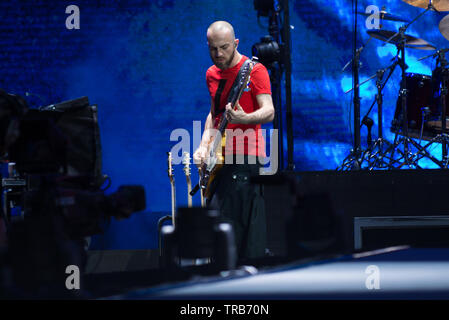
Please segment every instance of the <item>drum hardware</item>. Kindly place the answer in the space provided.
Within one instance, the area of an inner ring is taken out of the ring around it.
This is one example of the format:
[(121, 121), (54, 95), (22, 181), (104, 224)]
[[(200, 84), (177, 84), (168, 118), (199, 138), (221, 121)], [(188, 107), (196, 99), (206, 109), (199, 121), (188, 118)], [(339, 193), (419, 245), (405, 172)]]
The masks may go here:
[[(366, 43), (356, 50), (356, 56), (351, 59), (342, 69), (342, 73), (343, 72), (352, 64), (353, 64), (355, 57), (359, 59), (360, 59), (360, 54), (373, 38), (371, 36)], [(364, 83), (370, 80), (371, 79), (368, 79), (361, 83), (360, 83), (358, 87)], [(351, 91), (355, 89), (353, 88), (352, 88), (348, 91), (344, 93), (347, 93)], [(359, 68), (360, 66), (360, 60), (359, 62)]]
[[(354, 86), (344, 94), (346, 94), (354, 90), (354, 97), (353, 101), (354, 109), (354, 141), (353, 148), (350, 152), (348, 156), (344, 159), (342, 164), (336, 170), (358, 170), (360, 169), (362, 149), (361, 150), (360, 127), (360, 97), (359, 90), (360, 86), (372, 79), (365, 80), (364, 82), (360, 83), (359, 82), (360, 56), (362, 52), (372, 39), (371, 36), (366, 43), (359, 48), (354, 50), (353, 58), (343, 67), (342, 72), (346, 70), (348, 66), (352, 64), (353, 68), (353, 80)], [(354, 49), (355, 47), (356, 37), (354, 37)], [(356, 27), (356, 20), (355, 22), (355, 29)]]
[(447, 67), (448, 63), (445, 57), (445, 51), (440, 51), (442, 52), (438, 52), (438, 58), (442, 72), (441, 91), (440, 100), (442, 113), (441, 111), (441, 120), (442, 140), (441, 138), (442, 146), (442, 154), (443, 166), (447, 168), (448, 158), (448, 147), (446, 131), (446, 96), (448, 92), (447, 84), (448, 78), (448, 72)]
[(440, 92), (439, 99), (439, 106), (435, 105), (436, 111), (440, 117), (437, 121), (428, 121), (429, 126), (441, 132), (430, 140), (428, 144), (424, 147), (427, 148), (434, 143), (441, 143), (442, 149), (442, 160), (437, 163), (441, 168), (447, 168), (449, 163), (448, 150), (449, 141), (447, 132), (448, 124), (446, 99), (448, 92), (447, 84), (449, 79), (448, 70), (448, 63), (445, 54), (449, 49), (441, 49), (433, 54), (419, 59), (419, 61), (432, 57), (437, 58), (437, 63), (439, 66), (441, 74), (434, 73), (433, 78), (433, 82), (438, 81), (438, 86), (436, 89)]
[[(398, 56), (392, 59), (393, 63), (389, 67), (379, 70), (375, 74), (359, 84), (359, 87), (377, 77), (376, 85), (378, 92), (371, 106), (362, 121), (362, 125), (366, 125), (368, 129), (368, 149), (365, 150), (360, 158), (360, 164), (362, 165), (365, 160), (368, 162), (368, 168), (372, 169), (376, 167), (380, 168), (384, 168), (388, 165), (384, 161), (384, 159), (391, 150), (392, 144), (383, 138), (383, 110), (382, 112), (383, 98), (382, 91), (388, 82), (395, 69), (399, 63)], [(371, 135), (372, 120), (369, 116), (376, 102), (378, 106), (378, 138), (373, 145)], [(350, 162), (346, 158), (342, 165), (339, 169), (347, 168)], [(389, 73), (384, 83), (382, 83), (384, 74), (389, 70)], [(345, 92), (346, 93), (350, 92), (354, 89), (352, 88)]]
[[(427, 12), (432, 9), (436, 10), (431, 0), (430, 0), (426, 10), (422, 12), (410, 22), (406, 25), (400, 27), (398, 32), (393, 34), (392, 33), (385, 30), (381, 30), (375, 34), (371, 31), (371, 37), (380, 36), (384, 37), (391, 34), (390, 38), (385, 41), (384, 46), (388, 43), (395, 44), (400, 54), (399, 64), (401, 69), (401, 89), (400, 93), (402, 116), (402, 136), (398, 140), (399, 131), (396, 132), (390, 158), (389, 167), (394, 168), (394, 165), (403, 159), (404, 163), (400, 164), (399, 168), (406, 164), (409, 168), (418, 167), (416, 155), (411, 152), (410, 145), (413, 145), (420, 152), (425, 152), (409, 135), (409, 126), (407, 114), (407, 96), (409, 91), (407, 90), (406, 71), (407, 67), (405, 57), (405, 47), (424, 50), (432, 50), (437, 49), (432, 45), (430, 45), (427, 41), (408, 35), (405, 33), (407, 29)], [(395, 159), (395, 154), (397, 151), (400, 155), (399, 159)], [(398, 147), (403, 146), (403, 151)], [(381, 41), (385, 40), (378, 37)]]
[[(430, 8), (419, 15), (408, 24), (401, 27), (397, 33), (386, 30), (368, 31), (370, 36), (385, 42), (385, 44), (390, 43), (396, 45), (398, 52), (398, 63), (401, 69), (401, 79), (400, 102), (401, 118), (399, 122), (402, 128), (396, 132), (392, 147), (388, 148), (390, 152), (389, 156), (384, 155), (390, 161), (382, 166), (392, 169), (399, 168), (405, 165), (410, 168), (414, 167), (419, 168), (417, 161), (425, 156), (430, 156), (422, 146), (412, 139), (409, 134), (409, 125), (407, 113), (407, 99), (409, 92), (407, 85), (407, 77), (406, 70), (407, 68), (405, 54), (405, 48), (425, 50), (432, 50), (437, 49), (425, 40), (408, 35), (405, 33), (412, 23), (416, 22), (423, 14), (431, 9)], [(418, 150), (416, 153), (412, 153), (412, 146)], [(399, 133), (402, 135), (400, 138)]]
[(424, 158), (427, 158), (437, 165), (441, 168), (446, 169), (448, 168), (448, 161), (443, 159), (443, 161), (439, 160), (435, 157), (430, 154), (427, 150), (436, 143), (439, 144), (448, 144), (449, 142), (449, 135), (445, 133), (443, 135), (443, 133), (436, 136), (429, 141), (426, 145), (422, 146), (417, 150), (419, 151), (415, 153), (416, 161), (418, 161)]
[(373, 124), (374, 126), (374, 121), (370, 118), (367, 116), (365, 116), (362, 120), (362, 125), (365, 125), (367, 128), (368, 133), (367, 136), (367, 142), (368, 148), (371, 148), (372, 144), (372, 134), (371, 132)]
[[(405, 48), (407, 43), (416, 49), (430, 49), (435, 47), (431, 46), (425, 41), (405, 34), (405, 31), (415, 22), (431, 9), (438, 11), (434, 6), (432, 0), (429, 0), (426, 10), (422, 12), (410, 22), (406, 25), (400, 27), (398, 32), (392, 35), (389, 39), (385, 41), (384, 45), (391, 42), (395, 42), (401, 57), (399, 61), (402, 73), (401, 82), (401, 87), (402, 119), (402, 129), (403, 137), (397, 140), (398, 134), (396, 132), (394, 146), (399, 146), (401, 143), (404, 147), (404, 151), (403, 156), (406, 164), (410, 167), (413, 165), (418, 165), (413, 160), (413, 156), (409, 157), (411, 155), (409, 151), (409, 143), (414, 144), (414, 141), (409, 137), (408, 130), (407, 107), (407, 94), (408, 94), (406, 82), (406, 71), (407, 67), (405, 61)], [(410, 4), (415, 3), (416, 6), (417, 1), (411, 0), (404, 1)], [(393, 158), (396, 147), (392, 150), (391, 158)], [(385, 29), (381, 31), (385, 33)]]
[[(432, 122), (428, 120), (431, 115), (431, 109), (428, 107), (421, 108), (422, 118), (420, 134), (418, 143), (412, 143), (418, 150), (413, 156), (416, 163), (422, 159), (426, 158), (430, 160), (437, 165), (442, 168), (447, 168), (447, 161), (446, 164), (433, 156), (431, 154), (427, 149), (435, 143), (447, 144), (448, 140), (448, 136), (446, 134), (442, 134), (438, 135), (430, 140), (425, 146), (421, 146), (421, 144), (423, 137), (425, 123)], [(416, 165), (418, 169), (421, 166)]]
[[(445, 134), (438, 135), (430, 139), (430, 140), (425, 146), (421, 146), (422, 135), (424, 131), (424, 123), (429, 121), (424, 118), (428, 118), (428, 111), (430, 108), (426, 107), (422, 107), (422, 116), (425, 120), (421, 124), (420, 140), (419, 143), (409, 137), (409, 153), (407, 154), (398, 147), (399, 143), (397, 142), (398, 134), (395, 135), (394, 148), (392, 155), (390, 159), (391, 161), (389, 165), (391, 169), (399, 169), (405, 165), (408, 161), (401, 161), (408, 157), (413, 161), (413, 165), (419, 169), (423, 169), (417, 164), (421, 159), (426, 158), (430, 160), (441, 168), (447, 167), (447, 163), (445, 164), (432, 155), (428, 150), (434, 143), (443, 143), (449, 141), (448, 136)], [(394, 158), (394, 152), (397, 152), (399, 154), (399, 158)], [(411, 151), (413, 147), (417, 150), (414, 154)]]
[[(438, 113), (434, 101), (433, 95), (435, 91), (433, 78), (426, 75), (411, 73), (406, 73), (406, 79), (407, 87), (409, 92), (407, 102), (407, 114), (409, 126), (409, 131), (410, 137), (429, 140), (435, 136), (436, 134), (430, 126), (430, 124), (435, 118)], [(399, 127), (402, 122), (402, 112), (401, 97), (399, 96), (396, 106), (396, 109), (392, 123), (392, 132), (398, 132), (395, 130), (400, 130)], [(423, 108), (429, 108), (431, 114), (423, 120)], [(422, 126), (422, 132), (419, 130)]]
[(424, 124), (428, 121), (431, 114), (430, 108), (428, 107), (424, 107), (422, 108), (421, 109), (422, 113), (422, 117), (420, 133), (419, 140), (419, 144), (421, 144), (423, 136), (424, 128)]
[[(370, 135), (370, 128), (368, 126), (368, 149), (362, 155), (362, 164), (365, 159), (368, 163), (368, 169), (380, 168), (384, 168), (388, 167), (387, 163), (384, 160), (388, 153), (391, 152), (392, 144), (383, 138), (383, 90), (390, 78), (399, 62), (398, 57), (396, 56), (393, 63), (389, 67), (377, 71), (375, 75), (370, 78), (377, 77), (376, 83), (377, 93), (371, 106), (363, 119), (362, 124), (369, 124), (368, 116), (371, 112), (375, 104), (377, 104), (378, 118), (378, 138), (372, 146)], [(389, 73), (385, 81), (382, 83), (385, 72), (389, 70)]]
[[(353, 101), (354, 109), (354, 141), (353, 148), (348, 156), (344, 159), (342, 165), (336, 170), (353, 169), (357, 170), (361, 168), (362, 154), (360, 134), (360, 100), (359, 85), (360, 54), (366, 45), (363, 46), (357, 50), (357, 0), (356, 0), (353, 7), (354, 21), (353, 59), (344, 66), (343, 71), (352, 63), (353, 67), (353, 83), (354, 97)], [(388, 15), (382, 7), (381, 18), (385, 20), (395, 21), (394, 18), (399, 18), (399, 17), (388, 16)], [(425, 49), (428, 43), (413, 43), (412, 45), (418, 45)], [(372, 40), (371, 36), (367, 43)], [(408, 23), (408, 25), (412, 24), (414, 21)], [(401, 18), (399, 20), (406, 20)]]
[(434, 53), (418, 59), (417, 61), (421, 61), (429, 58), (432, 57), (434, 58), (439, 56), (440, 54), (445, 53), (449, 51), (449, 49), (445, 48), (447, 49), (440, 49), (438, 50)]
[[(360, 128), (360, 103), (359, 80), (360, 58), (361, 53), (368, 43), (357, 49), (357, 36), (358, 16), (357, 12), (358, 0), (353, 1), (352, 13), (354, 18), (353, 29), (353, 57), (343, 68), (342, 72), (344, 72), (348, 66), (352, 63), (352, 74), (354, 93), (353, 101), (354, 113), (354, 132), (353, 147), (348, 156), (344, 159), (342, 164), (336, 170), (343, 170), (347, 169), (352, 170), (359, 170), (360, 168), (361, 145)], [(368, 42), (370, 42), (370, 38)]]
[[(422, 8), (427, 8), (406, 25), (400, 28), (398, 32), (390, 37), (386, 42), (384, 45), (388, 44), (389, 43), (394, 39), (399, 36), (400, 36), (401, 42), (403, 41), (404, 37), (404, 33), (410, 26), (411, 25), (419, 19), (430, 10), (435, 10), (433, 11), (439, 12), (432, 3), (440, 2), (440, 0), (434, 1), (436, 0), (402, 0), (405, 2), (414, 6), (416, 6)], [(444, 10), (445, 8), (445, 4), (443, 4), (439, 3), (439, 8), (440, 6), (441, 11), (449, 11), (449, 10)], [(411, 45), (416, 45), (420, 45), (416, 43), (411, 43)], [(427, 5), (424, 4), (427, 2)], [(407, 36), (410, 37), (412, 36)]]
[[(408, 96), (416, 95), (416, 91), (411, 91), (407, 83), (407, 69), (405, 49), (430, 50), (437, 50), (435, 46), (422, 39), (406, 34), (407, 29), (427, 12), (431, 10), (436, 11), (445, 9), (439, 1), (419, 1), (403, 0), (407, 3), (426, 9), (396, 32), (385, 30), (373, 30), (367, 31), (370, 37), (369, 42), (374, 38), (383, 41), (383, 45), (390, 44), (396, 45), (398, 52), (393, 68), (399, 64), (401, 71), (401, 77), (400, 92), (397, 104), (397, 111), (398, 115), (393, 126), (396, 130), (393, 144), (383, 139), (382, 124), (382, 90), (389, 78), (381, 85), (384, 70), (380, 70), (373, 76), (361, 83), (358, 80), (358, 73), (360, 66), (360, 54), (365, 45), (356, 50), (354, 45), (354, 58), (343, 67), (343, 72), (352, 62), (353, 66), (353, 88), (344, 93), (354, 90), (354, 146), (349, 156), (344, 159), (343, 164), (336, 170), (347, 169), (360, 169), (366, 160), (370, 169), (377, 168), (397, 169), (404, 166), (420, 168), (418, 161), (426, 157), (441, 167), (448, 163), (447, 148), (449, 140), (445, 130), (449, 125), (445, 121), (445, 109), (441, 119), (441, 134), (434, 137), (434, 131), (429, 137), (426, 128), (431, 128), (433, 117), (438, 113), (434, 112), (435, 104), (430, 96), (425, 102), (419, 104)], [(378, 92), (372, 106), (360, 125), (360, 106), (359, 87), (374, 78), (378, 76)], [(371, 134), (372, 120), (368, 117), (376, 101), (379, 107), (379, 139), (373, 144)], [(446, 156), (442, 163), (428, 152), (427, 148), (434, 142), (443, 143), (443, 152)], [(368, 129), (368, 149), (361, 152), (360, 143), (360, 129), (362, 125), (366, 125)], [(408, 103), (418, 104), (418, 108), (412, 110), (420, 112), (417, 117), (408, 118)], [(442, 90), (441, 100), (445, 100), (444, 96), (448, 91), (446, 87), (447, 74), (441, 73), (445, 80)], [(449, 38), (449, 16), (446, 23), (440, 23), (440, 29), (443, 35), (447, 27)], [(396, 21), (397, 16), (388, 16), (383, 7), (382, 12), (384, 20)], [(421, 83), (428, 85), (426, 81), (430, 81), (430, 90), (434, 87), (431, 78)], [(419, 143), (412, 139), (411, 133), (416, 140), (416, 132), (419, 132)], [(432, 141), (423, 147), (421, 143), (423, 139)], [(353, 31), (356, 35), (356, 26)], [(354, 34), (354, 43), (356, 39)]]
[[(389, 166), (391, 167), (394, 162), (394, 157), (396, 149), (401, 145), (404, 147), (404, 152), (400, 152), (404, 160), (406, 165), (410, 167), (414, 164), (413, 159), (409, 150), (409, 144), (411, 141), (408, 134), (407, 104), (407, 93), (408, 95), (406, 80), (406, 72), (407, 66), (405, 62), (405, 48), (407, 41), (406, 37), (405, 32), (408, 26), (402, 26), (399, 30), (400, 41), (397, 41), (396, 45), (399, 53), (400, 53), (399, 64), (401, 71), (401, 88), (400, 92), (402, 111), (402, 130), (403, 136), (398, 141), (398, 132), (396, 133), (392, 151), (390, 157), (390, 161)], [(393, 41), (394, 36), (386, 41)]]

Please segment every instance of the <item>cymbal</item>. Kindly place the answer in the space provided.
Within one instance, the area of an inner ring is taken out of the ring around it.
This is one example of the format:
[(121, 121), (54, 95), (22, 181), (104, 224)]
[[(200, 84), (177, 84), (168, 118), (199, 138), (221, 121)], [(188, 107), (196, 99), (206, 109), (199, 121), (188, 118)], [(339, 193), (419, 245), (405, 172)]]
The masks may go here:
[[(441, 11), (449, 11), (449, 0), (433, 0), (432, 3), (436, 10)], [(429, 4), (429, 0), (401, 0), (413, 6), (425, 9), (427, 9)]]
[(449, 40), (449, 15), (447, 15), (442, 19), (441, 20), (439, 24), (439, 29), (442, 35), (448, 40)]
[[(400, 44), (401, 39), (399, 34), (396, 35), (396, 32), (387, 30), (371, 30), (366, 32), (372, 37), (382, 41), (387, 42), (392, 36), (397, 35), (388, 42), (395, 45)], [(406, 43), (405, 46), (407, 48), (423, 50), (436, 50), (436, 47), (424, 40), (410, 35), (405, 34)]]
[[(406, 22), (406, 23), (410, 22), (410, 21), (402, 17), (388, 13), (385, 11), (380, 11), (379, 14), (379, 18), (382, 20), (394, 21), (401, 22)], [(372, 14), (373, 13), (358, 12), (358, 14), (365, 16), (371, 16)]]

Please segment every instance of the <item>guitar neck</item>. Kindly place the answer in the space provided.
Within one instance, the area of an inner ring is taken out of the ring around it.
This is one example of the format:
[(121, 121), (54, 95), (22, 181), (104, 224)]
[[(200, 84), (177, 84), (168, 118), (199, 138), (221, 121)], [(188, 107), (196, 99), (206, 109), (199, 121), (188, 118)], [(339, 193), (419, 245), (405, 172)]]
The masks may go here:
[(168, 164), (168, 175), (170, 179), (171, 189), (171, 196), (172, 194), (171, 202), (172, 220), (172, 224), (174, 228), (175, 224), (176, 206), (176, 198), (175, 181), (172, 164), (172, 156), (171, 152), (167, 152), (168, 158), (167, 160)]
[(187, 183), (187, 188), (188, 194), (187, 192), (188, 198), (188, 207), (191, 208), (192, 206), (192, 196), (190, 195), (191, 189), (191, 181), (190, 176), (188, 176), (186, 177)]
[[(202, 207), (204, 208), (205, 207), (204, 198), (203, 190), (201, 189), (198, 191), (200, 192), (201, 206)], [(198, 169), (199, 176), (201, 176), (201, 169)]]
[(172, 178), (171, 185), (172, 198), (171, 201), (172, 217), (172, 221), (173, 227), (175, 227), (175, 223), (176, 209), (176, 191), (174, 178), (173, 180)]
[[(218, 129), (219, 134), (220, 132), (221, 137), (223, 137), (228, 124), (228, 119), (227, 121), (226, 117), (222, 116)], [(236, 95), (231, 100), (231, 108), (234, 109), (237, 102), (240, 98), (243, 92), (244, 86), (242, 86)], [(213, 148), (212, 150), (216, 150), (219, 144), (220, 142), (221, 144), (221, 139), (215, 139), (214, 143)], [(217, 135), (218, 137), (218, 132)]]
[[(230, 97), (228, 101), (229, 102), (231, 103), (231, 108), (234, 109), (241, 96), (243, 92), (246, 87), (246, 85), (242, 85), (237, 92), (234, 93), (233, 96)], [(222, 136), (228, 124), (228, 120), (224, 117), (222, 117), (218, 130)]]

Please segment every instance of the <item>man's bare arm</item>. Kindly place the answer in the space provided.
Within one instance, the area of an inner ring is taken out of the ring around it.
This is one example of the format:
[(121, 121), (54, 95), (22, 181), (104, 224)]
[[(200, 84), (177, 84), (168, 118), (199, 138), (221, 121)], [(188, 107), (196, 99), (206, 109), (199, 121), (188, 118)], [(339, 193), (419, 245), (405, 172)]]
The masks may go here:
[(212, 98), (211, 101), (211, 110), (208, 115), (206, 119), (205, 126), (200, 145), (193, 155), (193, 162), (199, 166), (204, 160), (208, 149), (209, 142), (214, 138), (213, 133), (214, 124), (214, 120), (212, 116), (212, 111), (214, 107), (214, 104)]
[(273, 121), (275, 112), (271, 95), (267, 94), (260, 94), (255, 97), (260, 107), (259, 109), (251, 113), (246, 113), (237, 102), (236, 110), (232, 109), (229, 102), (226, 106), (226, 117), (230, 123), (239, 124), (262, 124), (267, 123)]
[(213, 121), (211, 112), (210, 111), (206, 119), (204, 131), (202, 137), (201, 144), (200, 142), (200, 147), (207, 147), (209, 143), (211, 138), (211, 134), (210, 129), (213, 129), (214, 125), (214, 121)]

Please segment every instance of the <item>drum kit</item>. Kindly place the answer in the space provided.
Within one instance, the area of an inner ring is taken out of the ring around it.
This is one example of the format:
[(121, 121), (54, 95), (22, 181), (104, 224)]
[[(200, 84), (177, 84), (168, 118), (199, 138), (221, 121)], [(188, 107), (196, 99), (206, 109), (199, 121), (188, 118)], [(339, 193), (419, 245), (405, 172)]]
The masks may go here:
[[(414, 20), (410, 20), (386, 12), (384, 8), (380, 11), (379, 17), (380, 21), (386, 20), (406, 23), (397, 32), (383, 29), (372, 30), (366, 31), (370, 38), (368, 42), (374, 39), (382, 41), (384, 45), (395, 45), (397, 49), (397, 54), (391, 65), (384, 69), (378, 70), (376, 74), (361, 83), (354, 81), (354, 88), (345, 93), (354, 90), (354, 94), (358, 94), (358, 88), (376, 77), (377, 94), (369, 110), (362, 120), (361, 125), (366, 125), (368, 129), (368, 148), (363, 151), (355, 145), (351, 153), (337, 170), (376, 169), (422, 168), (418, 161), (425, 158), (429, 160), (439, 168), (447, 169), (449, 165), (448, 149), (449, 145), (449, 94), (448, 81), (449, 77), (448, 64), (445, 55), (449, 49), (439, 49), (427, 41), (406, 33), (407, 29), (427, 12), (432, 11), (440, 12), (449, 11), (449, 0), (401, 0), (407, 4), (424, 9)], [(401, 71), (401, 82), (393, 121), (390, 129), (395, 135), (393, 144), (384, 139), (382, 127), (382, 91), (398, 65)], [(429, 55), (418, 60), (435, 58), (437, 62), (431, 76), (406, 72), (406, 49), (423, 50), (433, 51)], [(371, 137), (371, 128), (374, 123), (369, 117), (370, 112), (377, 103), (378, 115), (378, 140), (372, 141)], [(449, 14), (439, 22), (439, 31), (449, 41)], [(353, 68), (359, 68), (359, 54), (367, 44), (354, 51)], [(432, 154), (434, 143), (441, 144), (442, 155), (440, 160)], [(354, 116), (358, 115), (357, 124), (360, 120), (360, 111), (354, 111)], [(354, 100), (354, 109), (357, 109), (357, 96)], [(360, 130), (360, 126), (354, 128), (356, 132)], [(365, 13), (357, 13), (361, 15), (370, 15)], [(358, 70), (354, 74), (358, 77)], [(385, 80), (383, 75), (388, 74)], [(360, 141), (360, 132), (357, 133)], [(348, 63), (343, 70), (350, 64)]]

